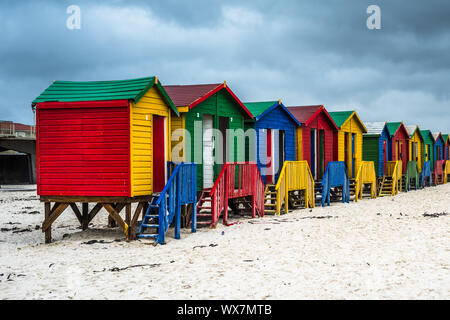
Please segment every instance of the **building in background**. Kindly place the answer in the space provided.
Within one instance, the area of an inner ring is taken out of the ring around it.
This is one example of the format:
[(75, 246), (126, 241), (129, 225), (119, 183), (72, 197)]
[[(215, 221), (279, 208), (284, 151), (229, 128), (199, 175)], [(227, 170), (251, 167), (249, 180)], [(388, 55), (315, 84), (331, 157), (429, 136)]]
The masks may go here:
[(36, 156), (35, 129), (34, 125), (27, 125), (10, 121), (4, 121), (0, 120), (0, 184), (32, 184), (36, 183)]

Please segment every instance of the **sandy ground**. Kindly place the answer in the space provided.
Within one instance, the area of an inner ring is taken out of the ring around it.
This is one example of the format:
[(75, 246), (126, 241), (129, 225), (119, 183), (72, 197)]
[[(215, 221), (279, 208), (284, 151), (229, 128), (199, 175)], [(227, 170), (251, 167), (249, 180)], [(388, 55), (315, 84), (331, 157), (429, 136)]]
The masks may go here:
[[(269, 216), (262, 219), (242, 219), (240, 224), (229, 227), (219, 226), (215, 229), (200, 229), (195, 235), (184, 229), (181, 240), (174, 240), (171, 230), (167, 237), (167, 244), (154, 247), (148, 241), (135, 241), (127, 243), (119, 229), (106, 229), (107, 215), (103, 210), (96, 216), (88, 231), (82, 232), (74, 215), (70, 209), (57, 220), (53, 228), (54, 244), (43, 245), (44, 236), (39, 228), (43, 220), (43, 208), (34, 191), (0, 191), (0, 299), (283, 299), (450, 299), (450, 184), (401, 194), (393, 198), (368, 199), (349, 204), (334, 203), (331, 207), (300, 210), (279, 217)], [(90, 240), (104, 241), (91, 244), (85, 244)]]

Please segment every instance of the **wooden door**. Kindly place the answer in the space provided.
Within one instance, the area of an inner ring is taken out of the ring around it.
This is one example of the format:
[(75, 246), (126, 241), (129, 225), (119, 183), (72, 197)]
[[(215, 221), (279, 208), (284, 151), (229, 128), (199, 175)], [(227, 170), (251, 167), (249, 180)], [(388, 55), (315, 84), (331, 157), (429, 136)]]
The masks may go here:
[(153, 120), (153, 192), (161, 192), (164, 188), (166, 180), (166, 144), (167, 142), (165, 126), (165, 117), (153, 115)]
[(355, 176), (355, 135), (353, 132), (351, 138), (352, 138), (351, 143), (351, 164), (352, 170), (350, 176), (354, 178)]
[(202, 127), (203, 131), (203, 160), (203, 188), (212, 188), (214, 181), (214, 153), (213, 155), (214, 150), (213, 131), (213, 115), (203, 115)]
[(279, 175), (281, 172), (285, 159), (285, 132), (282, 130), (278, 130), (278, 150), (277, 148), (278, 156), (278, 166), (276, 175), (276, 179), (278, 179)]
[(386, 169), (388, 160), (387, 153), (387, 141), (385, 140), (383, 140), (383, 177), (386, 173)]
[(266, 153), (267, 151), (266, 160), (266, 184), (272, 184), (274, 183), (273, 178), (273, 168), (272, 170), (273, 164), (273, 155), (272, 150), (273, 152), (272, 141), (272, 131), (271, 129), (267, 129), (266, 139)]
[(317, 131), (316, 129), (311, 129), (311, 140), (310, 138), (311, 144), (311, 171), (314, 178), (315, 179), (317, 179), (317, 145), (316, 141)]
[(319, 154), (318, 169), (319, 167), (318, 173), (318, 177), (319, 179), (323, 178), (324, 173), (325, 169), (324, 162), (325, 164), (325, 151), (324, 153), (325, 147), (324, 130), (319, 130), (319, 145), (318, 143), (319, 149)]

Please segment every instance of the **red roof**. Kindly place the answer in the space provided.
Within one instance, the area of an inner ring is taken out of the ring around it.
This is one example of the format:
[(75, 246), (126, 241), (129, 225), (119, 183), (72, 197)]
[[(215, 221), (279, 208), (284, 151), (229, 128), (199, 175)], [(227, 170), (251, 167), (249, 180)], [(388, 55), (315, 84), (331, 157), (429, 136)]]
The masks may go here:
[(221, 82), (220, 84), (212, 84), (190, 85), (167, 85), (163, 86), (166, 91), (177, 108), (178, 107), (190, 106), (198, 100), (212, 92), (219, 87), (224, 86)]
[(288, 109), (293, 115), (297, 120), (299, 122), (303, 125), (307, 125), (322, 112), (323, 112), (330, 121), (337, 131), (339, 129), (331, 117), (326, 110), (323, 105), (311, 105), (309, 106), (295, 106), (287, 107)]
[(188, 106), (190, 110), (191, 109), (217, 92), (225, 88), (236, 101), (250, 118), (254, 118), (251, 113), (225, 83), (218, 84), (212, 84), (190, 85), (167, 85), (163, 86), (169, 96), (177, 108), (178, 107), (184, 107)]

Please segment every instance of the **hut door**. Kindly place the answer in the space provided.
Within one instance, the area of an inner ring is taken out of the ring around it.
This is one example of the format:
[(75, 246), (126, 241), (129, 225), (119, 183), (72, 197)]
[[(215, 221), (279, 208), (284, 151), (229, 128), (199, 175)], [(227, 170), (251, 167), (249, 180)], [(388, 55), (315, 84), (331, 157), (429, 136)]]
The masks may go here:
[(285, 159), (285, 132), (281, 130), (278, 130), (278, 151), (277, 149), (278, 155), (278, 165), (276, 177), (276, 181), (278, 179), (279, 175), (281, 172)]
[(346, 167), (348, 175), (350, 176), (350, 172), (349, 153), (349, 135), (350, 134), (346, 133), (344, 135), (344, 160)]
[(429, 161), (430, 160), (429, 158), (430, 146), (431, 145), (427, 144), (425, 146), (425, 161)]
[(267, 139), (266, 146), (267, 155), (266, 160), (266, 184), (272, 184), (274, 183), (273, 178), (273, 162), (274, 162), (272, 157), (273, 153), (272, 154), (273, 148), (272, 137), (273, 133), (271, 129), (267, 129), (267, 133), (266, 138)]
[(234, 162), (234, 157), (235, 159), (234, 153), (230, 151), (228, 147), (227, 134), (227, 129), (229, 129), (229, 117), (219, 117), (219, 131), (222, 137), (222, 138), (217, 141), (220, 143), (216, 145), (217, 149), (215, 149), (215, 152), (218, 152), (218, 157), (217, 155), (218, 162), (216, 165), (217, 169), (215, 173), (215, 178), (217, 178), (221, 171), (223, 166), (227, 161)]
[(315, 179), (319, 178), (317, 176), (317, 143), (316, 145), (317, 130), (315, 129), (311, 129), (311, 171), (314, 178)]
[(351, 137), (352, 138), (351, 143), (352, 150), (351, 151), (351, 160), (352, 168), (351, 177), (354, 178), (355, 176), (355, 134), (353, 133)]
[(213, 152), (214, 148), (213, 135), (213, 116), (209, 115), (203, 115), (203, 125), (202, 123), (203, 134), (203, 188), (212, 188), (214, 181), (213, 182), (214, 175), (214, 157)]
[(319, 133), (319, 152), (318, 175), (319, 175), (318, 178), (323, 178), (324, 170), (325, 170), (324, 165), (324, 130), (320, 130)]
[(153, 192), (160, 192), (164, 189), (166, 178), (166, 149), (167, 141), (166, 128), (165, 117), (154, 115), (153, 118)]
[(386, 168), (388, 159), (387, 158), (387, 141), (385, 140), (383, 140), (383, 175), (387, 174), (386, 173)]

